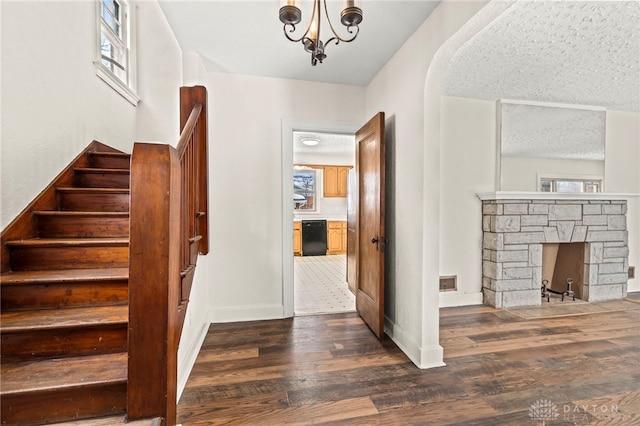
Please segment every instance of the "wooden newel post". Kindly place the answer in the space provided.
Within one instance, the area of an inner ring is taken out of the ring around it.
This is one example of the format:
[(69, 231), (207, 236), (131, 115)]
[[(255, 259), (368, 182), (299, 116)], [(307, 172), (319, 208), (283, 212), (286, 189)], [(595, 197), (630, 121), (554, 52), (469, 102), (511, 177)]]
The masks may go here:
[(166, 425), (176, 425), (177, 375), (177, 340), (179, 323), (178, 308), (180, 301), (180, 245), (176, 243), (180, 237), (180, 166), (176, 150), (169, 145), (135, 143), (133, 151), (131, 169), (130, 250), (129, 289), (129, 345), (127, 415), (129, 420), (163, 416)]

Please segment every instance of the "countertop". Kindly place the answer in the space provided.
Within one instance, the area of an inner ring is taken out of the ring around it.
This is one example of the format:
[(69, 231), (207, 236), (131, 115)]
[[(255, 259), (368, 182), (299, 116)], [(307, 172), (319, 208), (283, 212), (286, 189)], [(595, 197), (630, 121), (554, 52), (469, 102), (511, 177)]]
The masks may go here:
[(315, 217), (317, 216), (312, 216), (308, 217), (298, 217), (294, 218), (293, 222), (301, 222), (304, 220), (317, 220), (336, 221), (345, 221), (347, 220), (346, 216), (326, 216), (328, 217), (321, 216)]

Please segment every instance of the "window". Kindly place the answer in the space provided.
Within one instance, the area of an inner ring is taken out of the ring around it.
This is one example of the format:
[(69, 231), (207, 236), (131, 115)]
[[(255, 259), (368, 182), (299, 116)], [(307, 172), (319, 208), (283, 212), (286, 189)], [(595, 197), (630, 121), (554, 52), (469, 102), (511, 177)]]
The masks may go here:
[(540, 178), (540, 192), (547, 192), (570, 193), (580, 193), (584, 192), (589, 193), (596, 193), (601, 191), (601, 180), (566, 179), (558, 178)]
[(316, 211), (317, 207), (316, 198), (317, 189), (316, 172), (315, 170), (294, 170), (293, 176), (294, 210), (299, 211)]
[(134, 105), (140, 100), (135, 93), (135, 80), (132, 37), (133, 11), (127, 0), (98, 0), (98, 38), (97, 57), (95, 63), (98, 76)]

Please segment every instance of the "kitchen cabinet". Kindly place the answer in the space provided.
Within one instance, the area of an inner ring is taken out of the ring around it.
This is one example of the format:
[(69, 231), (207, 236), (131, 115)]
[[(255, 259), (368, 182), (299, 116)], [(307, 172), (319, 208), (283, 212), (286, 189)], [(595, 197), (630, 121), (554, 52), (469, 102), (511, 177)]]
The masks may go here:
[(342, 254), (346, 253), (347, 241), (347, 228), (346, 221), (327, 221), (327, 254)]
[(302, 231), (301, 222), (294, 222), (293, 227), (293, 247), (294, 255), (300, 256), (302, 253)]
[(353, 167), (349, 166), (324, 166), (323, 169), (324, 178), (323, 183), (324, 191), (323, 189), (324, 197), (347, 197), (348, 177), (349, 170)]

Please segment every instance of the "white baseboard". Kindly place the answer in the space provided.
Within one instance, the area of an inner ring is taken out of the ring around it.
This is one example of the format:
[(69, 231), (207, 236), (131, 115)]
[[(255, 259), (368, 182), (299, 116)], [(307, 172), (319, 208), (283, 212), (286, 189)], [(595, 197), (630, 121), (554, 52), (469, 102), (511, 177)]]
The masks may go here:
[(471, 293), (447, 292), (439, 292), (439, 307), (441, 308), (463, 306), (475, 305), (479, 305), (483, 304), (483, 292)]
[(422, 347), (396, 324), (393, 323), (389, 318), (385, 317), (385, 332), (418, 368), (425, 369), (447, 365), (443, 361), (443, 346), (437, 345), (430, 347)]
[(177, 395), (177, 402), (179, 400), (188, 380), (192, 369), (195, 363), (209, 328), (210, 323), (206, 322), (201, 325), (201, 327), (193, 340), (188, 343), (188, 348), (182, 359), (178, 359)]
[(263, 305), (241, 306), (218, 308), (212, 308), (210, 311), (209, 319), (211, 323), (222, 323), (229, 322), (250, 321), (280, 319), (284, 318), (284, 307), (281, 305)]

